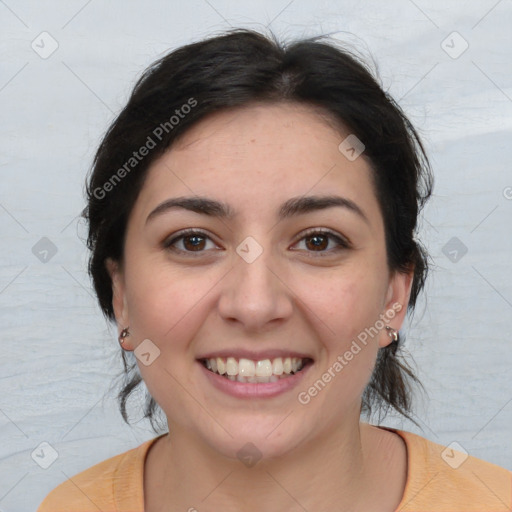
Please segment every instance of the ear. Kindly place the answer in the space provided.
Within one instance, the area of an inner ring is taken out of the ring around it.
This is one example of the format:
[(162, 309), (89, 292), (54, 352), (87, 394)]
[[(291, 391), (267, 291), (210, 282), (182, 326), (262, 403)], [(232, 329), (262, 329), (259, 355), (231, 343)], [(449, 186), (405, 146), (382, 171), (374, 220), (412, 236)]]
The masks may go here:
[[(121, 266), (118, 261), (108, 258), (106, 258), (105, 265), (112, 281), (112, 305), (120, 334), (121, 330), (129, 326), (129, 315), (125, 289), (124, 274)], [(131, 350), (129, 338), (128, 336), (123, 343), (123, 349)]]
[[(396, 271), (391, 277), (389, 284), (384, 308), (382, 317), (387, 325), (399, 331), (402, 325), (406, 315), (414, 276), (414, 267), (406, 273)], [(384, 328), (379, 340), (379, 347), (387, 347), (393, 340), (388, 334), (388, 330)]]

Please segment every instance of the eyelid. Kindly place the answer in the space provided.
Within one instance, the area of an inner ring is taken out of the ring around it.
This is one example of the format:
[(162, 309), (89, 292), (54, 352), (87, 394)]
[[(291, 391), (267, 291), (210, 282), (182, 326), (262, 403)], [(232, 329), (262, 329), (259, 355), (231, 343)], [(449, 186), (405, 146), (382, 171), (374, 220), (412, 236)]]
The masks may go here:
[(328, 228), (324, 228), (318, 227), (319, 228), (312, 227), (314, 228), (309, 228), (303, 231), (297, 235), (297, 239), (300, 240), (306, 236), (319, 233), (322, 234), (326, 234), (331, 235), (339, 238), (348, 244), (350, 243), (348, 239), (339, 233)]

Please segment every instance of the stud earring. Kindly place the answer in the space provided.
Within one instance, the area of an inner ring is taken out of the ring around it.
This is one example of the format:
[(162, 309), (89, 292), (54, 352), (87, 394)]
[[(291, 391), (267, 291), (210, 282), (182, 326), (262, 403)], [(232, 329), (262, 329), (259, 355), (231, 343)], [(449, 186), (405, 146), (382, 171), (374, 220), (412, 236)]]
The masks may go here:
[(389, 326), (386, 326), (386, 328), (388, 332), (389, 337), (392, 339), (392, 342), (396, 342), (398, 339), (398, 334), (397, 330)]
[(130, 335), (128, 326), (127, 328), (124, 328), (121, 332), (118, 339), (121, 345), (122, 344), (123, 344), (125, 340), (125, 338), (129, 336)]

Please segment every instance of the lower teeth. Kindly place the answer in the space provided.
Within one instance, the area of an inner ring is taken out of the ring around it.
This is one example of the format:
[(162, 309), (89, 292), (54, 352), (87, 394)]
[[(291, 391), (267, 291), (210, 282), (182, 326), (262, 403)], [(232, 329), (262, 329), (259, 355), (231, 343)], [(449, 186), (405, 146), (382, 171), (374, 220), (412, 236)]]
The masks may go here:
[[(252, 377), (239, 376), (239, 375), (234, 376), (225, 374), (221, 375), (221, 376), (230, 380), (239, 382), (244, 383), (263, 383), (276, 382), (281, 379), (290, 377), (296, 374), (297, 372), (289, 374), (284, 373), (278, 376), (276, 375), (272, 375), (268, 377), (260, 377), (256, 376)], [(215, 372), (211, 372), (218, 375), (220, 375)]]

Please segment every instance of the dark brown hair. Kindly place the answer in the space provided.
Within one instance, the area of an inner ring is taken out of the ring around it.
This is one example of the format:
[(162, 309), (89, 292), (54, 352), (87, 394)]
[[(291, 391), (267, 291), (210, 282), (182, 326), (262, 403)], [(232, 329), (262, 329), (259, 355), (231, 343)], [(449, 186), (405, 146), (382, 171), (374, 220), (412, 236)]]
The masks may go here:
[[(283, 44), (272, 34), (268, 37), (250, 30), (234, 29), (226, 33), (178, 48), (149, 66), (136, 83), (127, 104), (108, 129), (97, 151), (87, 183), (87, 205), (82, 214), (88, 223), (89, 270), (101, 309), (107, 320), (115, 321), (112, 303), (112, 283), (105, 264), (107, 258), (122, 262), (127, 220), (142, 187), (149, 166), (169, 148), (177, 138), (210, 113), (258, 102), (292, 102), (311, 106), (328, 113), (332, 120), (356, 136), (365, 146), (364, 155), (371, 164), (376, 194), (384, 219), (388, 265), (391, 271), (406, 272), (415, 269), (408, 310), (412, 312), (427, 275), (427, 252), (414, 238), (419, 212), (432, 193), (433, 179), (429, 162), (417, 132), (391, 96), (383, 90), (363, 61), (352, 52), (322, 41), (322, 37)], [(374, 371), (362, 397), (361, 411), (370, 414), (376, 408), (385, 415), (390, 407), (417, 424), (411, 417), (412, 383), (421, 384), (405, 361), (401, 359), (403, 336), (400, 332), (398, 341), (379, 350)], [(121, 350), (124, 368), (124, 384), (118, 396), (122, 417), (129, 423), (126, 411), (127, 399), (142, 381), (133, 353)], [(159, 406), (147, 393), (144, 413), (157, 433), (153, 420)], [(143, 147), (152, 147), (143, 157), (135, 158), (133, 153)]]

